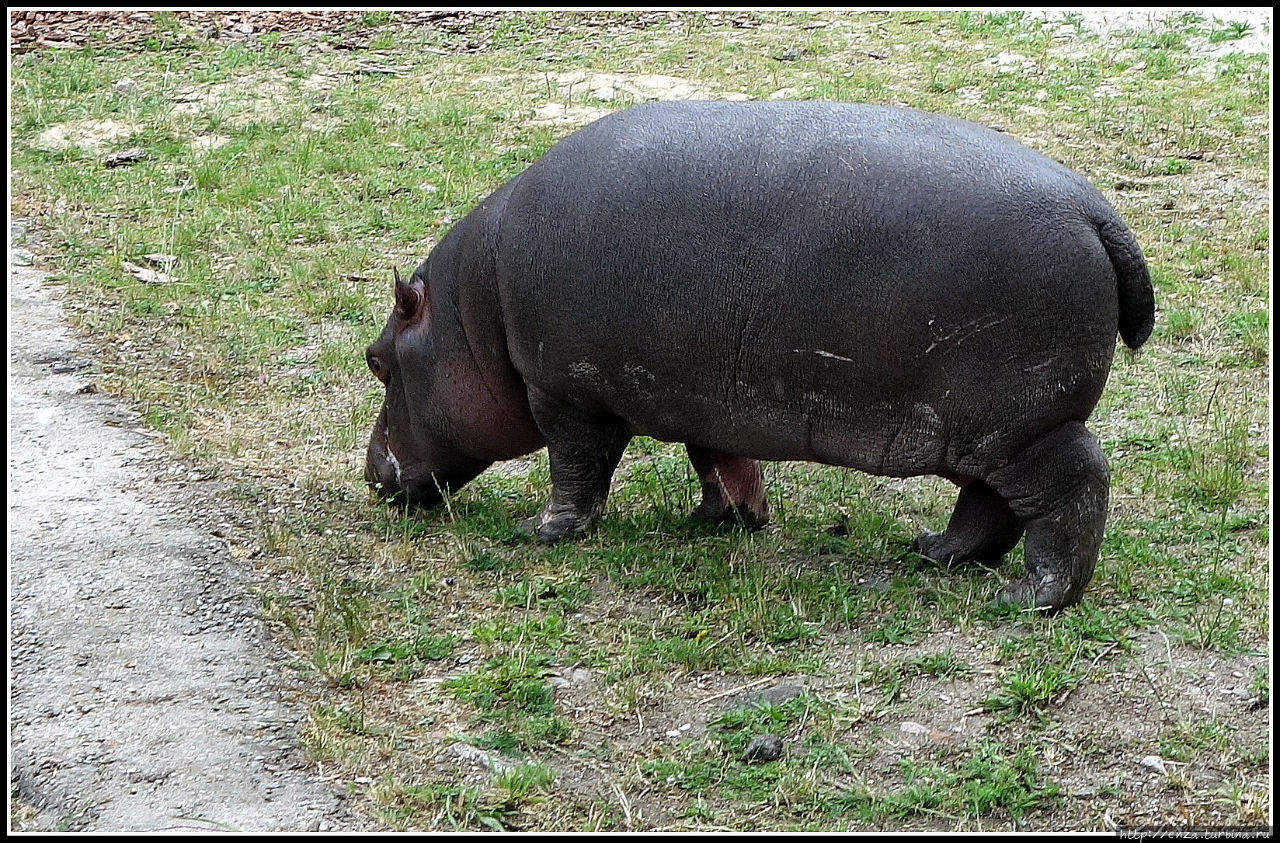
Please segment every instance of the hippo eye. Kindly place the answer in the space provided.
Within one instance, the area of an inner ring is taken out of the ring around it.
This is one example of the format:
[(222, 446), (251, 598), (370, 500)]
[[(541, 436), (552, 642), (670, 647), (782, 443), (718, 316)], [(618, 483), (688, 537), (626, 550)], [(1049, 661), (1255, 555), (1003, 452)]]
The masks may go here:
[(380, 359), (376, 356), (369, 354), (366, 359), (371, 372), (380, 380), (385, 380), (385, 369)]

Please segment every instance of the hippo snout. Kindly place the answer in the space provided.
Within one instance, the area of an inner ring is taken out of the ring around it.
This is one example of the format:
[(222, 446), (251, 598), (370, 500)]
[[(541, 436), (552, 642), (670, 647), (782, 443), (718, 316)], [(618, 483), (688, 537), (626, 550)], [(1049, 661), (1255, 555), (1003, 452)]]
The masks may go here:
[(377, 495), (381, 499), (394, 503), (404, 503), (404, 492), (393, 466), (385, 460), (380, 460), (372, 453), (367, 456), (364, 477), (365, 482)]
[(401, 473), (398, 461), (387, 446), (386, 437), (386, 411), (384, 407), (371, 434), (367, 448), (364, 475), (365, 482), (380, 498), (395, 501), (402, 497)]
[(443, 502), (443, 493), (449, 491), (451, 487), (447, 480), (432, 472), (417, 476), (403, 472), (393, 456), (389, 459), (379, 459), (377, 454), (370, 453), (366, 460), (364, 480), (380, 499), (395, 505), (402, 505), (412, 508), (432, 508)]
[(485, 470), (489, 463), (468, 460), (446, 468), (424, 469), (412, 466), (406, 467), (385, 445), (385, 440), (379, 437), (371, 441), (367, 454), (364, 478), (367, 485), (383, 500), (396, 505), (427, 509), (441, 505), (445, 494), (455, 491)]

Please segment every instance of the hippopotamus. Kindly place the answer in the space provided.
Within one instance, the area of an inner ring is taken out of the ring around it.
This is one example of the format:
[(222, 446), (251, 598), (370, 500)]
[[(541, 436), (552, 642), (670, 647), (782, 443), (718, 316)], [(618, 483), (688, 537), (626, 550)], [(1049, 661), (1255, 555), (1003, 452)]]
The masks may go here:
[(410, 505), (433, 506), (493, 464), (547, 447), (552, 485), (548, 502), (522, 528), (545, 542), (583, 535), (601, 517), (613, 472), (632, 436), (683, 444), (702, 488), (694, 518), (761, 526), (770, 515), (759, 460), (810, 461), (885, 476), (941, 476), (958, 485), (958, 499), (945, 529), (918, 536), (915, 551), (942, 564), (998, 560), (1024, 536), (1025, 575), (1003, 587), (999, 600), (1052, 611), (1078, 602), (1097, 564), (1108, 508), (1109, 462), (1086, 424), (1105, 386), (1119, 337), (1136, 350), (1154, 328), (1153, 289), (1141, 248), (1113, 208), (1084, 177), (999, 132), (962, 120), (904, 108), (830, 102), (685, 102), (652, 103), (616, 111), (570, 134), (482, 201), (441, 239), (407, 281), (395, 274), (394, 308), (365, 357), (386, 395), (368, 444), (365, 479), (381, 495)]

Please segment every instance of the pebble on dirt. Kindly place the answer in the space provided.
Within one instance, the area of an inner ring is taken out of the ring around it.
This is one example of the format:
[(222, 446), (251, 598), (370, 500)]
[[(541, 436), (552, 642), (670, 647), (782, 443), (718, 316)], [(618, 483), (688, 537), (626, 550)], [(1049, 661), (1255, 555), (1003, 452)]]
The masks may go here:
[(767, 762), (776, 760), (781, 756), (783, 745), (779, 736), (772, 734), (765, 734), (754, 737), (743, 752), (741, 760), (748, 763), (757, 762)]
[(115, 167), (135, 162), (145, 157), (145, 151), (139, 147), (131, 147), (107, 156), (104, 160), (105, 167)]

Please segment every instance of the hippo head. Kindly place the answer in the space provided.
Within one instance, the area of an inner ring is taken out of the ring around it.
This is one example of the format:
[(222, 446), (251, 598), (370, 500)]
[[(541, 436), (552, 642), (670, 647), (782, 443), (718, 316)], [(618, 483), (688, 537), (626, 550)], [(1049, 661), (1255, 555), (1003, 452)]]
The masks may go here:
[(365, 349), (369, 370), (385, 385), (386, 395), (368, 444), (364, 480), (381, 498), (411, 506), (432, 507), (442, 502), (444, 494), (456, 490), (481, 473), (493, 460), (470, 452), (465, 410), (468, 388), (474, 381), (474, 363), (465, 351), (465, 339), (457, 343), (448, 341), (452, 331), (433, 330), (425, 264), (405, 283), (396, 271), (394, 308), (379, 338)]

